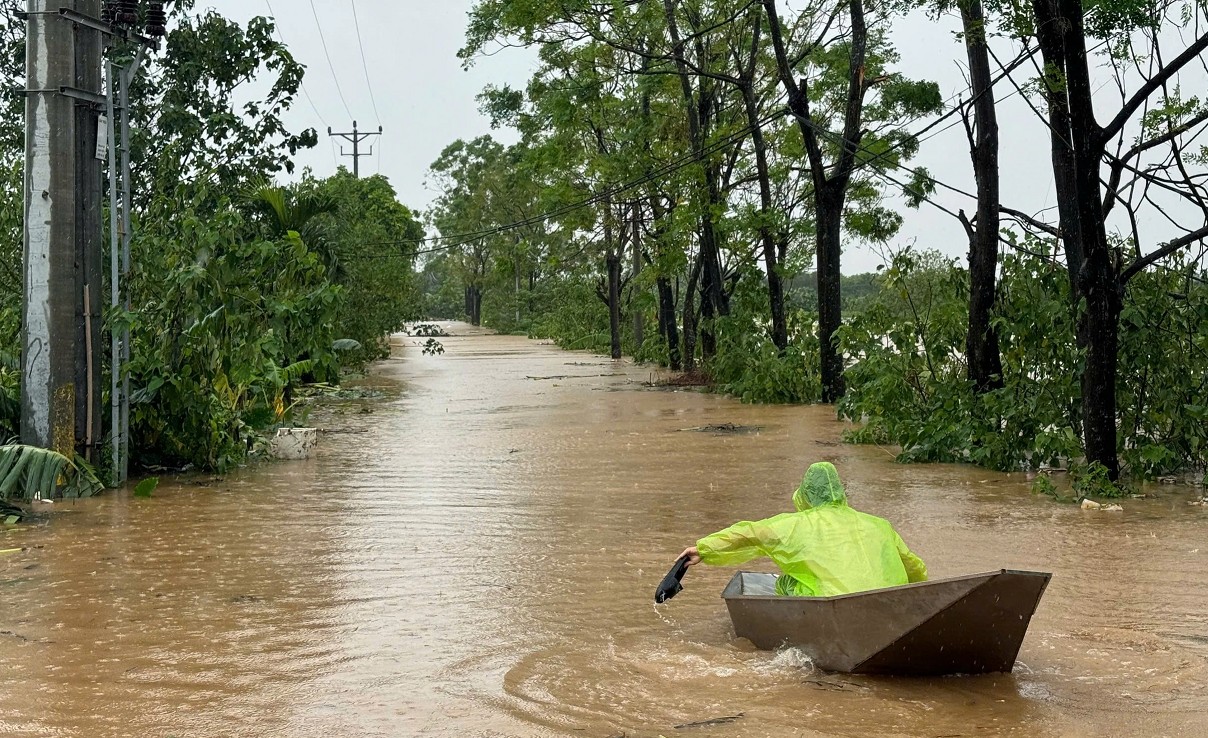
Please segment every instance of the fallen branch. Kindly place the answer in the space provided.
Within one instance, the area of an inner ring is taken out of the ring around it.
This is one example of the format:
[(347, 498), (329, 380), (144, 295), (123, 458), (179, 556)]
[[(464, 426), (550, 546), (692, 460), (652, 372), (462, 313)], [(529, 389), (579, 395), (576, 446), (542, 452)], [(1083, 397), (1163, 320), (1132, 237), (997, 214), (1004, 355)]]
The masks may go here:
[(695, 722), (692, 722), (674, 726), (678, 730), (701, 727), (705, 727), (729, 724), (735, 722), (744, 717), (744, 713), (739, 713), (735, 715)]

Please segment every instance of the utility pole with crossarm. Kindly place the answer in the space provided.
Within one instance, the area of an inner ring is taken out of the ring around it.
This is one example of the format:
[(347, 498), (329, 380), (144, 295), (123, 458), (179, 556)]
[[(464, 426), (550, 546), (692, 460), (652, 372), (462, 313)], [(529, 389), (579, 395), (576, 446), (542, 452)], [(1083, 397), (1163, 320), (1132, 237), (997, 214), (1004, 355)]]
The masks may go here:
[(367, 154), (360, 151), (360, 143), (373, 136), (381, 136), (383, 129), (379, 126), (377, 132), (360, 132), (357, 123), (354, 119), (351, 132), (334, 132), (328, 127), (329, 137), (339, 137), (352, 143), (352, 154), (346, 153), (341, 145), (341, 156), (352, 157), (354, 177), (359, 178), (359, 158), (374, 154), (371, 146)]

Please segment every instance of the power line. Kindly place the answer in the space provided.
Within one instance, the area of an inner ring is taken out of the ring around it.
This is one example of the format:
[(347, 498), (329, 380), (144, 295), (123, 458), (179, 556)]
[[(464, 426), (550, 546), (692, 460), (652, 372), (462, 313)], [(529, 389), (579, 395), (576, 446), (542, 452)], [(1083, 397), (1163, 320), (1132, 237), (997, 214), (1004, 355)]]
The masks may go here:
[[(434, 236), (421, 239), (400, 240), (367, 245), (400, 247), (454, 241), (442, 246), (418, 250), (409, 255), (421, 255), (450, 250), (502, 233), (519, 228), (542, 223), (560, 216), (597, 204), (602, 201), (668, 175), (697, 163), (736, 140), (743, 138), (753, 130), (754, 126), (748, 126), (709, 145), (699, 155), (692, 153), (676, 159), (634, 180), (606, 187), (583, 199), (546, 212), (507, 224), (478, 231), (444, 236)], [(758, 121), (759, 126), (785, 116), (787, 111), (779, 110)], [(374, 257), (368, 254), (361, 257)]]
[(350, 118), (354, 117), (353, 116), (342, 91), (337, 74), (328, 49), (322, 24), (318, 16), (314, 0), (310, 0), (310, 6), (315, 19), (323, 50), (335, 83), (338, 95)]
[[(378, 246), (403, 246), (450, 241), (455, 243), (414, 251), (409, 257), (451, 250), (494, 235), (530, 225), (542, 223), (565, 214), (593, 205), (612, 195), (627, 191), (700, 161), (702, 157), (692, 154), (677, 160), (634, 181), (607, 188), (585, 199), (537, 216), (477, 232), (374, 244)], [(800, 118), (787, 109), (782, 109), (760, 121), (756, 125), (761, 125), (786, 115), (796, 118), (819, 134), (843, 145), (847, 143), (842, 135), (829, 130), (808, 118)], [(865, 160), (857, 162), (854, 169), (862, 169), (883, 161), (891, 168), (912, 173), (916, 171), (897, 161), (884, 161), (889, 156), (907, 144), (905, 139)], [(1033, 50), (1023, 52), (993, 80), (989, 86), (969, 102), (974, 102), (982, 95), (986, 94), (1012, 71), (1037, 52)], [(710, 145), (701, 155), (708, 156), (738, 138), (745, 137), (755, 126), (748, 126)], [(911, 136), (915, 138), (936, 128), (946, 120), (961, 112), (962, 106), (956, 106)], [(907, 194), (913, 193), (910, 186), (874, 167), (873, 175), (896, 186)], [(976, 200), (977, 195), (929, 176), (928, 181), (937, 186)], [(955, 127), (959, 121), (954, 122), (917, 142), (922, 143)], [(922, 195), (922, 200), (954, 216), (951, 210)], [(866, 146), (860, 145), (857, 152), (872, 153)], [(374, 258), (367, 254), (361, 258)], [(911, 122), (923, 116), (916, 116)]]
[(377, 108), (366, 57), (362, 34), (360, 29), (355, 0), (350, 0), (355, 28), (362, 61), (363, 68), (372, 106), (376, 117), (376, 122), (381, 123), (381, 119)]
[[(300, 88), (304, 96), (310, 105), (313, 111), (323, 127), (329, 127), (309, 93), (305, 85), (304, 81), (300, 81)], [(265, 3), (274, 22), (274, 28), (282, 45), (288, 47), (273, 9), (270, 0), (265, 0)]]

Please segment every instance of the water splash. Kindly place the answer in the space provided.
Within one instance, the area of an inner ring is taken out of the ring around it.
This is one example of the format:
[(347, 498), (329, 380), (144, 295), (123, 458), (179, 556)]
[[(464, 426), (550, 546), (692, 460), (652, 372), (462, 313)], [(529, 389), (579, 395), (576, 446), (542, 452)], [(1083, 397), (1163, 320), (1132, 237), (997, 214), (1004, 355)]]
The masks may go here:
[(765, 674), (795, 670), (800, 670), (812, 674), (816, 669), (812, 661), (806, 653), (799, 648), (791, 647), (777, 651), (770, 660), (756, 669)]

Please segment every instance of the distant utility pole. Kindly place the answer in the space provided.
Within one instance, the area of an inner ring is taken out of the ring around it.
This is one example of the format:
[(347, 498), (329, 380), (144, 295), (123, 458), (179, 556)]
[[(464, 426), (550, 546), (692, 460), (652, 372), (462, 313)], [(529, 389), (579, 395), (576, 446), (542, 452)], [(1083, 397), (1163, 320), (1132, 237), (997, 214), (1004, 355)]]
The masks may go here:
[(360, 132), (356, 121), (354, 119), (352, 132), (334, 132), (328, 127), (329, 137), (339, 137), (352, 143), (352, 154), (345, 153), (343, 146), (341, 146), (341, 155), (353, 158), (353, 167), (354, 177), (359, 178), (359, 159), (373, 154), (372, 146), (367, 153), (361, 153), (359, 143), (373, 136), (381, 136), (383, 129), (379, 126), (377, 132)]

